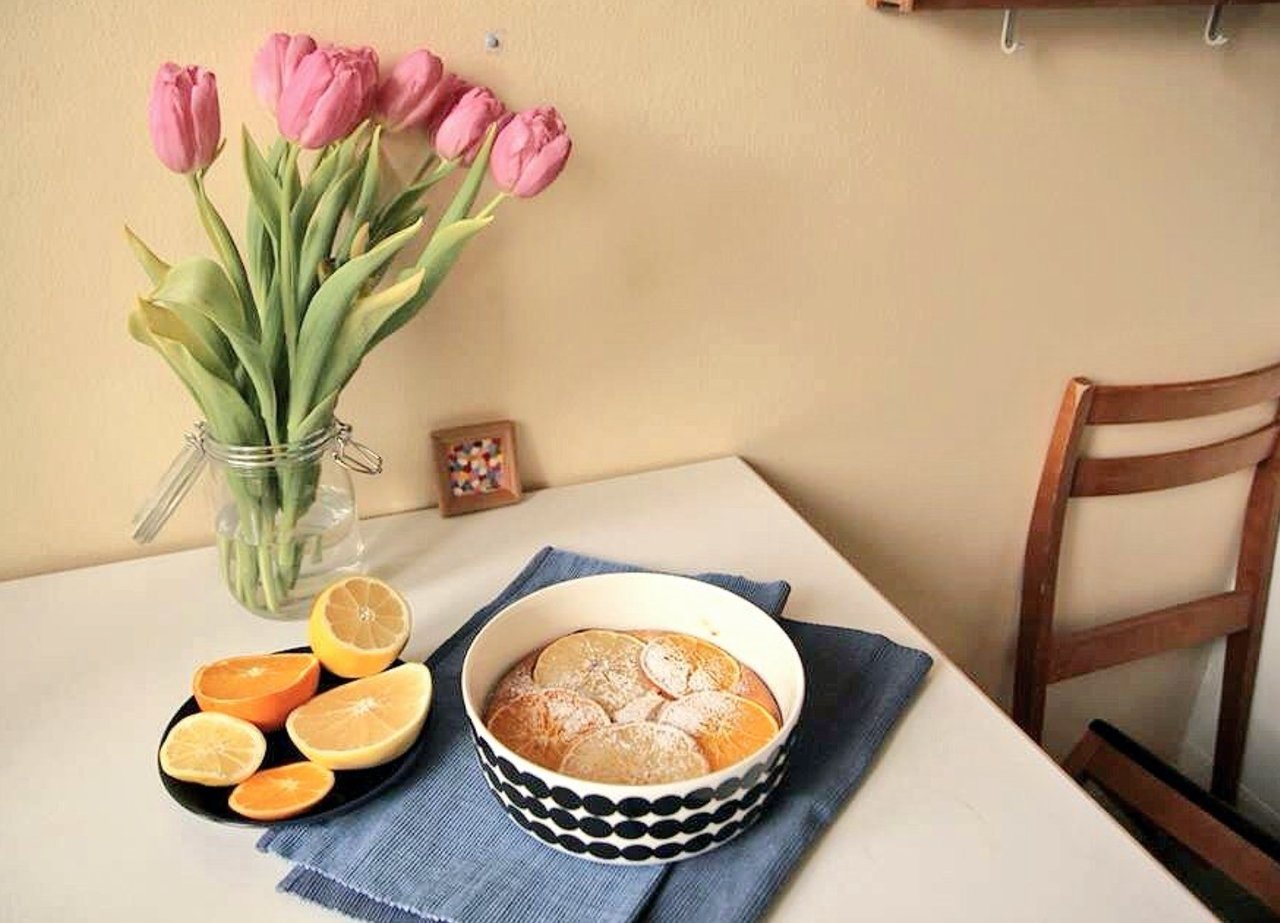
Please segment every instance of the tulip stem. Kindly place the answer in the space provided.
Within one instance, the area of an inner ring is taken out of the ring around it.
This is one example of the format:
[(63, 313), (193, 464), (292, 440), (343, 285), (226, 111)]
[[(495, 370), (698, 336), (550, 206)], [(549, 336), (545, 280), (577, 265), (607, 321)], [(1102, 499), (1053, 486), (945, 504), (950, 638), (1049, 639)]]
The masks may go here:
[(296, 168), (299, 149), (296, 145), (288, 142), (286, 149), (281, 192), (279, 251), (277, 259), (280, 282), (280, 292), (288, 367), (292, 376), (296, 363), (298, 324), (295, 245), (292, 218), (293, 197), (291, 178)]
[(426, 158), (411, 180), (410, 185), (415, 184), (423, 179), (427, 172), (435, 163), (437, 159), (436, 153), (432, 152)]
[(510, 197), (510, 194), (505, 192), (499, 192), (494, 197), (482, 210), (475, 215), (476, 218), (485, 218), (490, 217), (504, 200)]
[(232, 283), (242, 304), (244, 322), (247, 329), (256, 337), (261, 324), (260, 309), (256, 304), (242, 258), (225, 222), (209, 198), (203, 182), (203, 171), (195, 171), (187, 175), (195, 198), (202, 224)]

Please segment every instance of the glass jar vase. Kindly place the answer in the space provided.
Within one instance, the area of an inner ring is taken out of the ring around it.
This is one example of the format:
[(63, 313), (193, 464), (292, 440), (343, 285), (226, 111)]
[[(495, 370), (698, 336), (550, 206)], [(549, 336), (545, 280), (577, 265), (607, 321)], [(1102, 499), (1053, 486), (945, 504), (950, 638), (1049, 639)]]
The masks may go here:
[(360, 536), (354, 488), (350, 472), (378, 473), (382, 459), (350, 440), (350, 427), (336, 421), (306, 438), (286, 444), (263, 446), (223, 445), (205, 434), (202, 442), (210, 467), (209, 485), (223, 580), (235, 599), (247, 609), (264, 616), (285, 618), (305, 615), (311, 599), (334, 579), (362, 570), (364, 546)]
[(231, 445), (218, 442), (202, 423), (187, 438), (187, 445), (135, 521), (135, 538), (142, 543), (154, 537), (206, 464), (222, 580), (235, 599), (246, 609), (271, 619), (304, 617), (315, 594), (343, 575), (363, 571), (363, 549), (351, 472), (379, 474), (383, 459), (351, 438), (351, 427), (337, 420), (301, 440), (277, 445)]

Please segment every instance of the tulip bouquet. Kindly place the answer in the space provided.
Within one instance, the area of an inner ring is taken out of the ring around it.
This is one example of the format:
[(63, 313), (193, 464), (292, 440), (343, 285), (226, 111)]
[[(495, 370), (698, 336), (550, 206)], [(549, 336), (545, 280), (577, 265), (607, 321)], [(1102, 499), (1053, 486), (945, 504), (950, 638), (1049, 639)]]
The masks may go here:
[[(126, 227), (128, 241), (153, 286), (129, 315), (130, 334), (162, 355), (197, 402), (211, 438), (228, 447), (275, 447), (305, 444), (332, 426), (339, 395), (368, 352), (414, 317), (436, 291), (468, 242), (491, 223), (503, 200), (536, 196), (558, 176), (570, 153), (571, 141), (555, 108), (542, 107), (511, 114), (493, 92), (446, 72), (440, 59), (425, 49), (408, 54), (381, 80), (374, 50), (317, 44), (310, 36), (274, 34), (253, 60), (254, 93), (274, 112), (280, 137), (265, 150), (244, 130), (241, 159), (251, 197), (242, 245), (237, 243), (206, 190), (204, 177), (223, 149), (216, 77), (204, 68), (165, 63), (155, 76), (150, 102), (150, 130), (156, 153), (167, 168), (186, 177), (217, 260), (199, 257), (168, 264)], [(275, 612), (289, 602), (305, 556), (322, 550), (308, 547), (298, 525), (316, 498), (318, 463), (280, 467), (269, 475), (232, 483), (236, 528), (218, 536), (229, 584), (246, 607)], [(403, 180), (386, 167), (381, 149), (386, 133), (403, 133), (420, 149), (421, 163)], [(426, 221), (428, 191), (455, 174), (461, 177), (451, 201), (432, 223)], [(391, 274), (392, 259), (410, 248), (420, 248), (407, 269)], [(474, 210), (486, 174), (497, 188), (492, 200)]]

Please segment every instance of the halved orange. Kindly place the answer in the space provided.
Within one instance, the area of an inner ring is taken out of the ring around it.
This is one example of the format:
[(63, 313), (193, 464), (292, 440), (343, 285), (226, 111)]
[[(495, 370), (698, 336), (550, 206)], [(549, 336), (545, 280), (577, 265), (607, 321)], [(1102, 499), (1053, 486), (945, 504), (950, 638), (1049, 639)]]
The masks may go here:
[(673, 633), (663, 635), (646, 643), (640, 658), (644, 673), (652, 683), (669, 696), (678, 697), (696, 692), (730, 689), (737, 684), (741, 676), (741, 669), (737, 660), (719, 647), (703, 639), (684, 634)]
[(598, 703), (587, 697), (566, 689), (541, 689), (521, 695), (495, 711), (487, 726), (490, 732), (503, 744), (517, 754), (541, 766), (554, 770), (558, 768), (565, 752), (581, 734), (610, 725), (609, 715)]
[(320, 694), (289, 714), (285, 727), (289, 737), (305, 757), (330, 769), (338, 770), (367, 768), (388, 762), (406, 752), (417, 738), (425, 722), (432, 694), (432, 680), (428, 668), (424, 664), (406, 663), (385, 672), (352, 681)]
[(708, 761), (693, 738), (682, 730), (672, 726), (643, 721), (609, 726), (580, 737), (566, 753), (559, 771), (576, 778), (605, 783), (639, 785), (667, 783), (696, 777), (708, 773)]
[(321, 592), (313, 603), (308, 626), (309, 644), (326, 669), (344, 678), (367, 677), (386, 669), (399, 655), (408, 641), (412, 619), (408, 603), (397, 591), (384, 581), (368, 576), (350, 576), (336, 582)]
[(181, 719), (168, 732), (158, 753), (162, 770), (172, 778), (207, 786), (223, 786), (237, 784), (252, 775), (262, 763), (266, 753), (266, 742), (263, 734), (255, 725), (243, 719), (217, 712), (198, 712)]
[(319, 803), (332, 790), (335, 780), (333, 772), (327, 768), (311, 761), (303, 761), (259, 771), (233, 789), (228, 802), (230, 808), (243, 816), (257, 820), (273, 821), (297, 816)]
[(193, 693), (201, 710), (220, 712), (248, 720), (266, 732), (282, 728), (289, 712), (311, 698), (317, 690), (320, 677), (320, 662), (313, 654), (297, 653), (252, 655), (228, 658), (200, 667), (193, 677)]
[(714, 771), (730, 766), (749, 756), (767, 744), (778, 733), (779, 725), (767, 710), (754, 701), (724, 691), (704, 691), (694, 693), (666, 704), (657, 712), (657, 720), (685, 731), (696, 741)]

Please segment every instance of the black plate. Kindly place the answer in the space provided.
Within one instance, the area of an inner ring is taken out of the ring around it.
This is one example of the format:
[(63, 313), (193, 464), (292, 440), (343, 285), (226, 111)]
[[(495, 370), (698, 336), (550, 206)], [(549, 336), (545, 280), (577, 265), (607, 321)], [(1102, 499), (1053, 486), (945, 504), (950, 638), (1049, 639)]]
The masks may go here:
[[(229, 807), (228, 802), (233, 786), (207, 786), (182, 781), (169, 776), (159, 768), (159, 745), (157, 749), (157, 769), (165, 789), (176, 802), (191, 812), (219, 823), (252, 827), (267, 827), (314, 821), (343, 813), (378, 796), (405, 775), (417, 759), (426, 737), (426, 724), (408, 751), (390, 762), (369, 769), (335, 771), (335, 786), (322, 801), (303, 814), (283, 820), (267, 821), (254, 820), (238, 814)], [(264, 733), (267, 745), (266, 754), (260, 768), (265, 769), (306, 759), (293, 744), (285, 729)], [(161, 743), (178, 721), (201, 710), (193, 697), (189, 697), (174, 714), (161, 737)], [(351, 681), (332, 674), (322, 667), (317, 694)], [(310, 653), (310, 647), (297, 647), (277, 653)], [(399, 666), (404, 661), (396, 660), (391, 666)], [(431, 710), (429, 706), (426, 721), (430, 722)]]

